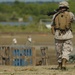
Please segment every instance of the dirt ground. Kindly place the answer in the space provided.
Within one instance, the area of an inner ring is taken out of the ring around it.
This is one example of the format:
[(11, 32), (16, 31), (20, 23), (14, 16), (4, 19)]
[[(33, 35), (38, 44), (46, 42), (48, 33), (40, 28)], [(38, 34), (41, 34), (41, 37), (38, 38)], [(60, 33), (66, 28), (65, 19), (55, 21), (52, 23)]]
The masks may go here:
[(41, 34), (43, 33), (40, 34), (36, 33), (38, 34), (33, 33), (35, 34), (25, 34), (21, 33), (23, 34), (12, 34), (14, 35), (10, 34), (0, 34), (0, 45), (8, 45), (12, 44), (13, 37), (14, 38), (16, 38), (19, 45), (20, 43), (21, 45), (26, 43), (27, 41), (27, 37), (30, 36), (31, 36), (32, 40), (36, 46), (37, 45), (41, 44), (39, 45), (44, 44), (53, 44), (53, 35), (47, 34)]
[(53, 68), (57, 66), (58, 65), (50, 65), (48, 66), (28, 66), (24, 67), (10, 66), (0, 66), (0, 75), (74, 75), (75, 73), (75, 66), (73, 65), (67, 65), (67, 70), (66, 71), (58, 70), (51, 70), (51, 68)]
[[(29, 33), (21, 33), (17, 34), (5, 33), (1, 34), (3, 33), (0, 33), (0, 45), (11, 45), (12, 43), (13, 38), (16, 38), (19, 45), (25, 45), (27, 41), (27, 37), (30, 36), (31, 36), (32, 40), (33, 41), (34, 45), (54, 45), (54, 36), (50, 33), (31, 33), (33, 34)], [(75, 45), (75, 41), (74, 43), (75, 39), (74, 37), (72, 40), (74, 45)], [(74, 36), (75, 37), (75, 33)]]

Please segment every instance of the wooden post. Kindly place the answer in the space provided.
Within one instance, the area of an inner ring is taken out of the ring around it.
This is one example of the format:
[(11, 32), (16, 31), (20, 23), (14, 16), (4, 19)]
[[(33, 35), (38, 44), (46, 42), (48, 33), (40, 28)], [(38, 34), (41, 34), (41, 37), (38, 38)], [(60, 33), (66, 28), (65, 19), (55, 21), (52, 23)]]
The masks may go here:
[(36, 63), (36, 51), (35, 47), (32, 47), (32, 54), (33, 64), (35, 67)]
[(41, 53), (42, 65), (48, 65), (48, 53), (47, 49), (48, 51), (47, 47), (42, 47), (41, 49)]

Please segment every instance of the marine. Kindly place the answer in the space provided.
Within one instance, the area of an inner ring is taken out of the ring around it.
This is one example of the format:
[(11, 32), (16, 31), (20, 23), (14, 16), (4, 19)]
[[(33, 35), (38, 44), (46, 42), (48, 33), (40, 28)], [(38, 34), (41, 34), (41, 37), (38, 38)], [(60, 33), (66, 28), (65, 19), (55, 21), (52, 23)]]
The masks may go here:
[(72, 29), (71, 24), (73, 22), (74, 18), (74, 14), (73, 13), (69, 11), (69, 3), (67, 1), (63, 1), (59, 3), (59, 8), (58, 12), (53, 15), (52, 23), (51, 28), (52, 26), (51, 31), (54, 36), (55, 42), (55, 47), (57, 58), (58, 65), (57, 69), (66, 70), (67, 61), (69, 60), (69, 56), (72, 51), (73, 51), (73, 47), (72, 40), (71, 40), (73, 37)]

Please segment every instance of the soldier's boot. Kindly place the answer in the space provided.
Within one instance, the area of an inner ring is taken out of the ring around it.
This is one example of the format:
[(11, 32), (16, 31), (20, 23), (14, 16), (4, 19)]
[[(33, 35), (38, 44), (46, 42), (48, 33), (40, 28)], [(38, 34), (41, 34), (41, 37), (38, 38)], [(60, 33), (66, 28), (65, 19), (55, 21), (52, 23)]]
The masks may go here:
[(64, 57), (62, 60), (62, 70), (66, 70), (66, 65), (67, 61)]
[(58, 63), (58, 65), (57, 69), (60, 70), (62, 69), (62, 63)]
[(61, 70), (62, 68), (62, 63), (58, 63), (58, 66), (55, 68), (51, 68), (51, 70)]

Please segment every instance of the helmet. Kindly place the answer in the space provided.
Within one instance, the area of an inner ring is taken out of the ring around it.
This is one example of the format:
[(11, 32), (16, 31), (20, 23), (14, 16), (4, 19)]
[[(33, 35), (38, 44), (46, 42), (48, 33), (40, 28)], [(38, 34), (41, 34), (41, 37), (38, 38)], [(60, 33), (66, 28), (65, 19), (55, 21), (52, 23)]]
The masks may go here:
[(59, 7), (65, 7), (69, 8), (69, 3), (65, 1), (63, 1), (59, 3)]

